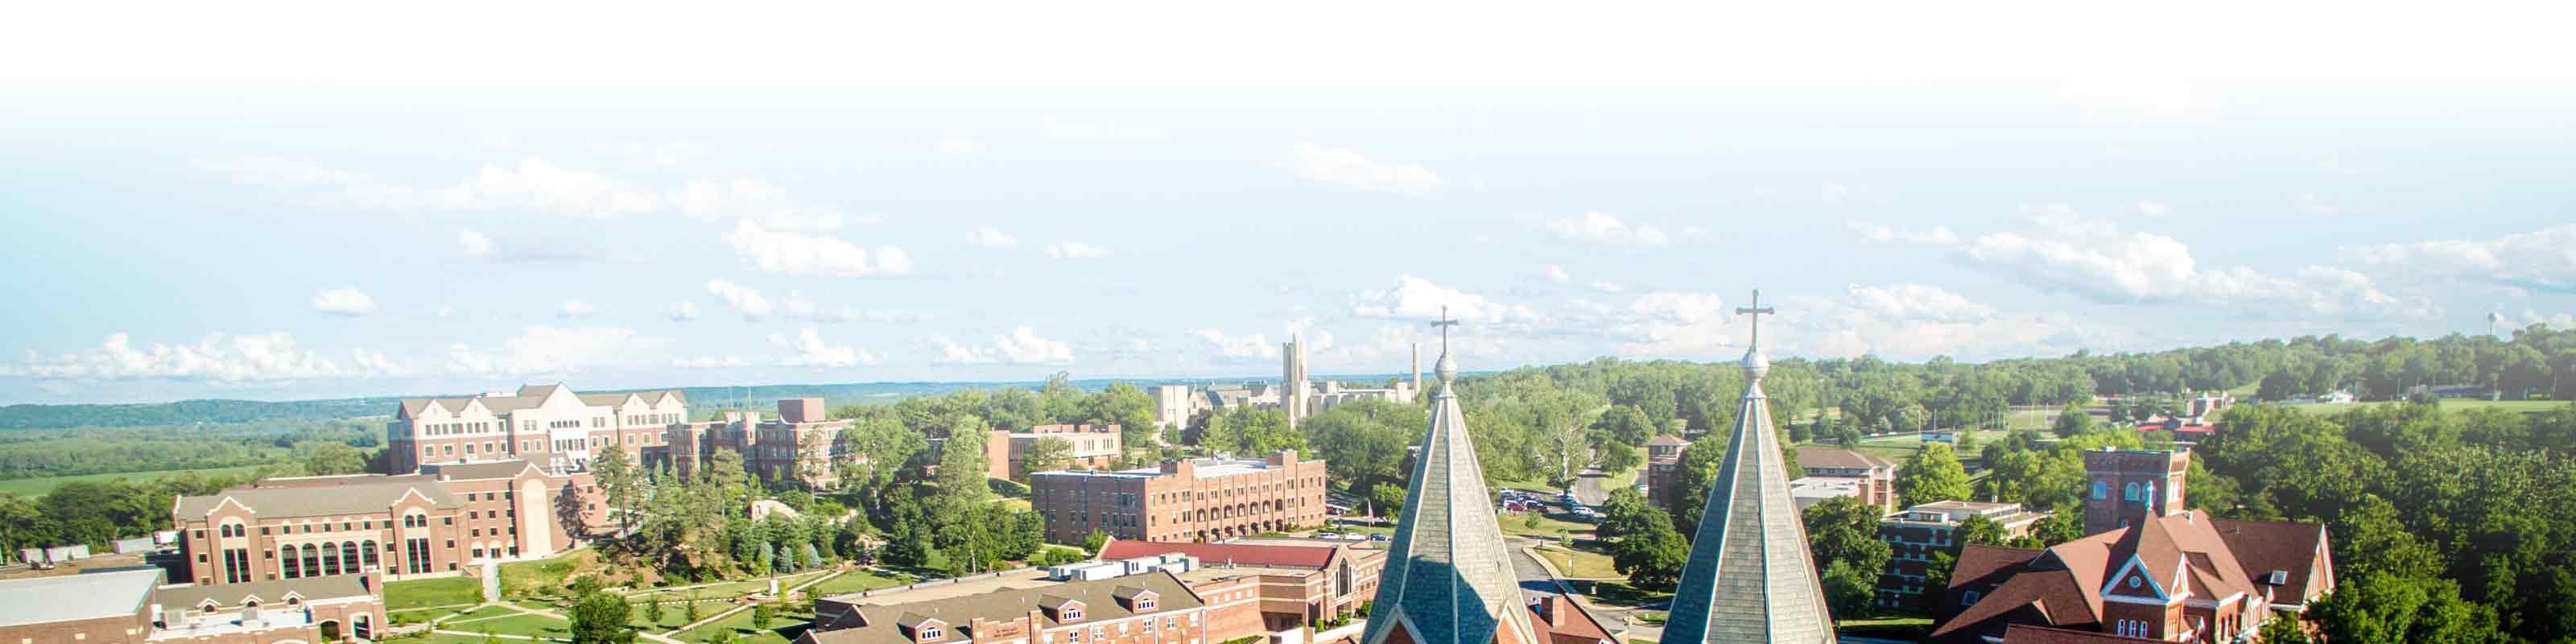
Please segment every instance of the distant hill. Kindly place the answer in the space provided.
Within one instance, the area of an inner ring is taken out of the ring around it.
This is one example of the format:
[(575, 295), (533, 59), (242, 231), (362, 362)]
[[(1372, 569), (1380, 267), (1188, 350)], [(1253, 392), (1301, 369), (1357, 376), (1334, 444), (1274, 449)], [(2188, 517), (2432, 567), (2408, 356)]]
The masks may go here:
[[(392, 415), (401, 398), (423, 395), (296, 401), (193, 400), (164, 403), (43, 405), (23, 404), (0, 407), (0, 431), (205, 423), (235, 423), (291, 419), (328, 419)], [(965, 389), (987, 389), (1014, 386), (1036, 389), (1043, 381), (1016, 382), (899, 382), (820, 384), (784, 384), (738, 387), (680, 387), (694, 410), (740, 407), (746, 399), (753, 409), (772, 410), (777, 399), (822, 396), (832, 405), (892, 403), (906, 398), (940, 394)], [(1088, 390), (1099, 390), (1117, 381), (1146, 386), (1169, 383), (1235, 383), (1252, 377), (1188, 379), (1074, 379), (1070, 384)], [(1363, 385), (1385, 381), (1387, 375), (1321, 376)], [(448, 393), (425, 396), (459, 396), (472, 394)], [(603, 390), (609, 393), (634, 390)]]

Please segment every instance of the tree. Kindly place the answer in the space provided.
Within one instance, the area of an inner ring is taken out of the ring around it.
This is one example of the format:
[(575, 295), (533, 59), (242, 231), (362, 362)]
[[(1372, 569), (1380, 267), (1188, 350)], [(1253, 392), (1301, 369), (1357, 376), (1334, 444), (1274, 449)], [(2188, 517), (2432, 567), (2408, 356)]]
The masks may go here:
[(1595, 427), (1608, 433), (1614, 441), (1634, 446), (1642, 446), (1656, 435), (1656, 428), (1650, 418), (1636, 407), (1627, 405), (1618, 405), (1602, 414), (1596, 422)]
[(631, 606), (620, 597), (605, 592), (593, 591), (582, 596), (569, 611), (571, 633), (574, 644), (632, 644), (637, 634), (629, 625), (631, 618)]
[(1376, 516), (1397, 516), (1402, 510), (1408, 492), (1406, 488), (1387, 483), (1381, 483), (1370, 488), (1368, 497)]
[(1655, 590), (1669, 589), (1676, 585), (1689, 556), (1690, 547), (1687, 541), (1667, 523), (1650, 525), (1641, 533), (1628, 535), (1613, 545), (1613, 564), (1619, 572), (1627, 575), (1631, 583), (1639, 588)]
[(1105, 532), (1096, 528), (1084, 537), (1083, 547), (1088, 552), (1098, 554), (1110, 539), (1109, 535)]
[(1908, 507), (1919, 504), (1945, 500), (1960, 500), (1969, 498), (1970, 490), (1965, 470), (1948, 445), (1940, 443), (1929, 443), (1910, 457), (1897, 476), (1895, 482), (1900, 498), (1900, 505)]
[(1842, 619), (1852, 619), (1866, 613), (1873, 597), (1873, 581), (1876, 575), (1843, 561), (1836, 561), (1831, 567), (1827, 568), (1821, 581), (1828, 606), (1832, 614)]
[(1026, 473), (1057, 471), (1070, 462), (1072, 454), (1072, 444), (1063, 438), (1053, 437), (1044, 437), (1033, 441), (1025, 453), (1023, 462), (1025, 467), (1021, 480), (1026, 482)]
[(647, 622), (659, 623), (665, 617), (665, 609), (662, 601), (658, 598), (654, 598), (647, 601), (644, 608), (644, 616)]
[(2067, 438), (2090, 431), (2096, 426), (2094, 420), (2088, 412), (2078, 406), (2070, 404), (2060, 411), (2053, 424), (2052, 429), (2055, 435), (2061, 438)]
[(1801, 516), (1808, 535), (1814, 565), (1821, 570), (1837, 563), (1846, 563), (1859, 570), (1875, 571), (1884, 569), (1892, 554), (1891, 546), (1877, 538), (1877, 529), (1881, 515), (1875, 506), (1863, 503), (1854, 497), (1837, 497), (1809, 507)]
[(695, 623), (700, 620), (700, 615), (698, 604), (699, 597), (696, 590), (692, 590), (687, 597), (683, 610), (683, 622), (688, 623)]
[(366, 468), (366, 455), (345, 443), (313, 443), (307, 454), (304, 463), (307, 473), (313, 475), (335, 475), (363, 473)]
[(642, 475), (627, 459), (623, 449), (613, 447), (604, 450), (592, 460), (591, 469), (595, 482), (610, 512), (616, 514), (621, 533), (631, 526), (631, 521), (640, 515), (648, 486), (642, 479)]
[(1956, 557), (1947, 551), (1936, 551), (1932, 559), (1925, 567), (1924, 591), (1920, 596), (1922, 611), (1938, 613), (1936, 603), (1941, 601), (1945, 591), (1950, 585), (1957, 562)]
[(715, 628), (711, 634), (704, 640), (706, 644), (733, 644), (738, 641), (738, 637), (732, 628)]
[(2293, 616), (2274, 615), (2263, 623), (2255, 640), (2265, 644), (2313, 644), (2313, 640), (2302, 626), (2302, 620)]
[(751, 612), (751, 623), (755, 629), (767, 630), (776, 617), (776, 610), (774, 602), (762, 602), (755, 604)]
[(1972, 515), (1961, 522), (1958, 531), (1958, 540), (1963, 543), (1975, 545), (2002, 545), (2007, 537), (2001, 525), (1982, 515)]
[(2384, 573), (2347, 581), (2321, 600), (2311, 604), (2307, 614), (2313, 616), (2323, 640), (2337, 644), (2393, 644), (2408, 643), (2475, 644), (2502, 641), (2492, 609), (2462, 599), (2457, 581)]

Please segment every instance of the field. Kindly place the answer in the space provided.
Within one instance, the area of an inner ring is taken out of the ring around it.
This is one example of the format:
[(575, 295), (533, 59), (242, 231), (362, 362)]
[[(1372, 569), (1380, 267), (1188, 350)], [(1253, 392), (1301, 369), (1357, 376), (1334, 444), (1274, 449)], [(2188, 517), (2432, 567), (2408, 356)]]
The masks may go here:
[(780, 610), (767, 630), (752, 627), (753, 610), (746, 609), (724, 619), (685, 632), (670, 634), (671, 638), (687, 642), (703, 642), (719, 630), (732, 630), (741, 638), (737, 641), (743, 644), (787, 644), (810, 625), (811, 615), (792, 609), (787, 605), (779, 605)]
[[(2445, 399), (2439, 402), (2444, 411), (2459, 411), (2483, 409), (2498, 409), (2511, 412), (2536, 413), (2566, 408), (2571, 403), (2567, 401), (2545, 400), (2497, 401), (2467, 399)], [(2304, 412), (2316, 414), (2333, 414), (2380, 405), (2397, 404), (2393, 401), (2363, 402), (2343, 404), (2312, 403), (2292, 404), (2287, 407)]]
[(66, 483), (78, 481), (100, 482), (122, 478), (131, 481), (144, 481), (191, 471), (208, 476), (223, 474), (245, 474), (259, 468), (257, 466), (236, 467), (189, 470), (171, 470), (78, 475), (0, 480), (0, 493), (11, 493), (31, 497), (41, 496)]
[(835, 595), (859, 592), (902, 585), (904, 582), (874, 574), (867, 571), (853, 570), (809, 588), (805, 591), (811, 596), (827, 597)]
[(1570, 578), (1597, 579), (1614, 579), (1625, 578), (1616, 569), (1611, 556), (1594, 552), (1577, 550), (1571, 551), (1553, 547), (1533, 549), (1537, 554), (1544, 558), (1564, 576)]
[[(690, 598), (692, 591), (699, 600), (727, 599), (755, 592), (766, 592), (769, 587), (769, 578), (763, 577), (754, 579), (709, 584), (693, 589), (676, 588), (664, 589), (640, 590), (627, 594), (630, 601), (680, 601)], [(783, 591), (825, 573), (811, 572), (778, 577), (778, 587)]]
[(460, 576), (456, 577), (388, 582), (385, 587), (385, 603), (388, 610), (405, 610), (438, 606), (472, 605), (481, 602), (481, 591), (479, 579)]

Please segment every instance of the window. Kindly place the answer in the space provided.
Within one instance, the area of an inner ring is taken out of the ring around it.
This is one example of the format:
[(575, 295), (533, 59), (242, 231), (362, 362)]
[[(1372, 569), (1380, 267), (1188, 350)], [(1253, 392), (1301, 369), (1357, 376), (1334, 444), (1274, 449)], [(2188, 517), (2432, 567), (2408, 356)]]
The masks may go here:
[(943, 629), (937, 625), (923, 625), (918, 633), (917, 640), (927, 642), (941, 640), (944, 636)]
[(1157, 603), (1154, 598), (1147, 597), (1137, 599), (1137, 611), (1155, 610)]
[(1977, 591), (1965, 591), (1962, 595), (1960, 601), (1960, 606), (1972, 606), (1979, 598), (1981, 594)]
[(2102, 500), (2107, 498), (2107, 484), (2100, 481), (2095, 481), (2092, 486), (2092, 490), (2091, 497), (2096, 500)]
[(1063, 619), (1068, 620), (1075, 620), (1083, 618), (1083, 610), (1079, 607), (1069, 606), (1063, 609), (1064, 614)]
[(2140, 500), (2140, 493), (2139, 486), (2135, 483), (2131, 483), (2124, 487), (2125, 500), (2132, 501)]

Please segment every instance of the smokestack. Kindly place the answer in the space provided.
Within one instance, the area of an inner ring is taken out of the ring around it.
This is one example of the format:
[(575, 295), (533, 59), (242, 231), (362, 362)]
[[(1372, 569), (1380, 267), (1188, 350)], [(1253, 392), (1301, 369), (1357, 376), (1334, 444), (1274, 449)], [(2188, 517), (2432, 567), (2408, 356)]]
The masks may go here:
[(1412, 388), (1417, 399), (1423, 391), (1423, 387), (1420, 361), (1419, 342), (1411, 343)]

